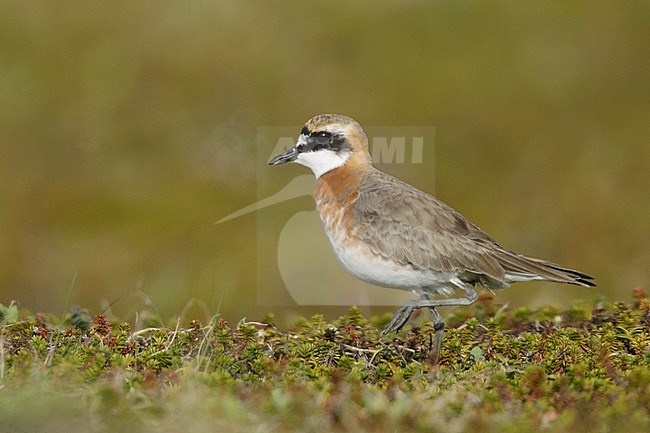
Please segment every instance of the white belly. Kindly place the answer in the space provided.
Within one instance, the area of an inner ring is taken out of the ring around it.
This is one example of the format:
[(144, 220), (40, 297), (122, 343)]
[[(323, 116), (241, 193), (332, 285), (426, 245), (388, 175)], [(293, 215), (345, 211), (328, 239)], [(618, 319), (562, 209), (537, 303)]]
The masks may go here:
[(419, 289), (425, 289), (438, 294), (451, 295), (454, 291), (449, 282), (455, 275), (441, 273), (429, 270), (416, 269), (411, 266), (397, 263), (373, 253), (368, 246), (361, 244), (353, 246), (348, 242), (344, 242), (340, 235), (325, 229), (335, 254), (347, 271), (357, 278), (367, 283), (383, 287), (411, 291)]

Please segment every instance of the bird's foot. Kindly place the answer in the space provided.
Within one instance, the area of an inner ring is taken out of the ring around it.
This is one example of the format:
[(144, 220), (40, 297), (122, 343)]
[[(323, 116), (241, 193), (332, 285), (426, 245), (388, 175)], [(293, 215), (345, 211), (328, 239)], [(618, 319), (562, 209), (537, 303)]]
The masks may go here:
[(390, 332), (397, 332), (404, 327), (404, 326), (408, 321), (415, 308), (413, 301), (409, 301), (397, 310), (388, 324), (382, 331), (381, 335), (385, 335)]

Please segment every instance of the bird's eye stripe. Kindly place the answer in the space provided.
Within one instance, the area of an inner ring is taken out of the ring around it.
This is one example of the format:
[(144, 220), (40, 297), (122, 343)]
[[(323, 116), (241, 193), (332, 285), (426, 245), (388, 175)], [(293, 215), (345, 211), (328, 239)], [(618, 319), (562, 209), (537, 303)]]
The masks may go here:
[(300, 134), (306, 136), (304, 137), (308, 137), (315, 138), (313, 137), (331, 138), (334, 134), (328, 131), (316, 130), (318, 131), (310, 131), (307, 126), (304, 126), (301, 130)]

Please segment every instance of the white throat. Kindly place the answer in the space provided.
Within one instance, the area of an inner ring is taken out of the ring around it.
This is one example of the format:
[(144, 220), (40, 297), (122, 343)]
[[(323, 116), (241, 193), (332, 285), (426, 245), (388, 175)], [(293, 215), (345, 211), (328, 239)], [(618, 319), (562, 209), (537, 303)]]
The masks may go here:
[(296, 159), (295, 162), (311, 169), (317, 179), (322, 175), (345, 164), (350, 155), (350, 152), (345, 152), (340, 154), (328, 149), (320, 149), (322, 150), (300, 153)]

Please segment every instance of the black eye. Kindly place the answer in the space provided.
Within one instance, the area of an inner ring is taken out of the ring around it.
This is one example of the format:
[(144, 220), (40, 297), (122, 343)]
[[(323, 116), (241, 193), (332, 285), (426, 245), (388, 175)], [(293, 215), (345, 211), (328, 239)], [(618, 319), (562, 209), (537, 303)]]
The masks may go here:
[(331, 133), (327, 131), (315, 131), (310, 134), (310, 138), (324, 139), (322, 138), (329, 139), (332, 137), (332, 133)]

